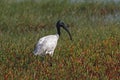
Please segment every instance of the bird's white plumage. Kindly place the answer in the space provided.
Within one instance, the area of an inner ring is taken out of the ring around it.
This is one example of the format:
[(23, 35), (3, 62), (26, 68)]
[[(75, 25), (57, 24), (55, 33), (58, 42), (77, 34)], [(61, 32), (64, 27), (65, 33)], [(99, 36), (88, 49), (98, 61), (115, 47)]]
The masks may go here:
[(46, 54), (50, 54), (48, 55), (53, 56), (54, 50), (57, 44), (58, 38), (59, 40), (59, 35), (57, 34), (55, 35), (50, 35), (40, 38), (38, 42), (35, 47), (34, 54), (36, 55), (45, 56)]

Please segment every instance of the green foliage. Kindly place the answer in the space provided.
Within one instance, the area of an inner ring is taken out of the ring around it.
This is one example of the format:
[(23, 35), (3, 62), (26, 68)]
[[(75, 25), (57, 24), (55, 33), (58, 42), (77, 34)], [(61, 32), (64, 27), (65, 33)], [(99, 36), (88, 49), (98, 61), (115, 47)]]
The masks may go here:
[[(35, 80), (33, 79), (40, 80), (70, 80), (79, 79), (84, 80), (88, 79), (93, 80), (99, 80), (99, 79), (103, 80), (112, 79), (119, 80), (120, 70), (120, 33), (120, 25), (119, 21), (111, 22), (106, 22), (104, 18), (108, 15), (115, 15), (116, 11), (119, 12), (120, 6), (113, 3), (103, 4), (98, 2), (88, 3), (87, 1), (84, 3), (72, 3), (67, 0), (66, 1), (62, 0), (59, 1), (55, 0), (46, 0), (38, 2), (34, 2), (33, 0), (29, 0), (21, 2), (11, 2), (12, 0), (8, 2), (5, 0), (1, 0), (0, 7), (0, 72), (0, 79), (11, 80), (9, 79)], [(44, 62), (41, 61), (42, 58), (38, 56), (34, 56), (32, 52), (36, 43), (40, 37), (50, 34), (54, 34), (56, 32), (55, 25), (56, 21), (60, 19), (64, 21), (69, 24), (69, 27), (73, 37), (73, 41), (70, 41), (67, 33), (63, 30), (57, 46), (54, 53), (54, 55), (51, 59), (49, 56), (46, 56)], [(51, 65), (52, 62), (52, 67)]]

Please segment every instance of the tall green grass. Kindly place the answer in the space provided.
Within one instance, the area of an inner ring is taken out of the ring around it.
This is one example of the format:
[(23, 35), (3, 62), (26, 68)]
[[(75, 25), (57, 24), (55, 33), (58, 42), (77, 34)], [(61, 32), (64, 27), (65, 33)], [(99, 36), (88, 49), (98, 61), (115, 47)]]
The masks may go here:
[[(103, 80), (112, 79), (119, 80), (120, 78), (120, 51), (120, 25), (119, 21), (113, 22), (107, 22), (104, 20), (106, 16), (110, 14), (113, 15), (120, 10), (120, 6), (113, 3), (103, 4), (98, 2), (88, 3), (87, 1), (83, 3), (72, 3), (67, 0), (66, 1), (62, 0), (61, 1), (51, 0), (46, 0), (38, 2), (29, 1), (17, 2), (13, 2), (9, 1), (9, 2), (2, 0), (0, 4), (0, 79), (10, 80), (11, 79), (17, 79), (29, 80), (33, 79), (40, 80), (50, 80), (48, 79), (57, 80), (69, 80), (78, 79), (85, 80), (83, 79), (97, 80), (101, 79)], [(69, 24), (69, 28), (71, 32), (73, 37), (73, 41), (70, 41), (68, 36), (66, 32), (62, 29), (61, 30), (62, 33), (59, 40), (52, 59), (47, 55), (43, 64), (41, 61), (41, 57), (33, 55), (34, 44), (35, 45), (39, 38), (47, 35), (56, 33), (55, 25), (58, 19), (62, 19), (65, 23)], [(50, 60), (52, 62), (52, 66), (49, 65)]]

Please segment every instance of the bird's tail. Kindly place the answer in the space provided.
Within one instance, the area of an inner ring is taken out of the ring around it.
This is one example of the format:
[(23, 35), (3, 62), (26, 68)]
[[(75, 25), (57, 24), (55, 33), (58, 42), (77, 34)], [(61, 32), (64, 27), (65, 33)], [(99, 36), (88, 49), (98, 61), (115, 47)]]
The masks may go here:
[(37, 51), (36, 48), (33, 52), (34, 55), (37, 55)]

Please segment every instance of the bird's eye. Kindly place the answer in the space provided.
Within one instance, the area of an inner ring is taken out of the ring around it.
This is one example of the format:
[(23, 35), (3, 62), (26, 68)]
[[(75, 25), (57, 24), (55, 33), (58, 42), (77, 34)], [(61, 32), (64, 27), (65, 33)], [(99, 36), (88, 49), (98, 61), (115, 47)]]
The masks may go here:
[(60, 25), (63, 26), (64, 26), (64, 23), (62, 21)]

